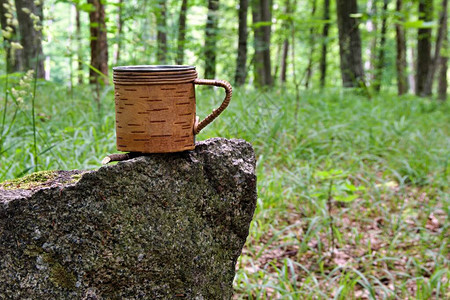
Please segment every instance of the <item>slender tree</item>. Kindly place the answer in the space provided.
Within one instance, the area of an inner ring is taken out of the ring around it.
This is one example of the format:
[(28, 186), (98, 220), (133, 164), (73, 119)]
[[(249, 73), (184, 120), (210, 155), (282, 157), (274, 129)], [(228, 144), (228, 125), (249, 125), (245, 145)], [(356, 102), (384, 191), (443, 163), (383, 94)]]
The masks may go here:
[(400, 16), (396, 24), (396, 60), (397, 80), (397, 84), (398, 94), (402, 95), (408, 92), (408, 80), (406, 70), (407, 70), (406, 49), (406, 44), (405, 31), (402, 22), (404, 21), (403, 2), (402, 0), (396, 0), (396, 11), (398, 16)]
[(82, 61), (83, 59), (83, 49), (81, 33), (81, 25), (80, 14), (80, 10), (78, 5), (75, 5), (76, 30), (77, 50), (77, 69), (78, 75), (77, 73), (78, 82), (79, 84), (83, 84), (83, 78), (84, 70)]
[(118, 5), (118, 15), (117, 34), (116, 51), (114, 57), (115, 64), (116, 63), (120, 62), (121, 56), (122, 40), (123, 24), (124, 20), (123, 19), (123, 15), (124, 5), (123, 0), (119, 0)]
[(262, 21), (266, 23), (266, 25), (262, 26), (263, 34), (263, 40), (265, 46), (263, 50), (264, 68), (264, 73), (265, 82), (264, 82), (266, 86), (273, 86), (273, 80), (271, 72), (271, 53), (270, 49), (271, 45), (271, 33), (272, 11), (272, 0), (261, 0), (261, 11)]
[[(305, 88), (308, 89), (309, 87), (310, 81), (312, 74), (313, 56), (315, 48), (315, 34), (314, 27), (310, 28), (309, 40), (310, 54), (309, 52), (308, 64), (306, 69), (305, 80)], [(312, 7), (311, 16), (314, 17), (316, 12), (316, 0), (313, 0), (312, 5)]]
[(156, 15), (157, 25), (157, 55), (158, 63), (163, 65), (167, 63), (167, 35), (166, 12), (166, 0), (158, 0), (158, 7)]
[(321, 51), (320, 68), (320, 85), (322, 89), (325, 85), (327, 68), (327, 56), (328, 48), (327, 50), (328, 42), (328, 38), (330, 23), (330, 0), (324, 0), (323, 15), (323, 19), (325, 22), (322, 33), (322, 47)]
[(262, 35), (263, 35), (260, 24), (262, 20), (260, 4), (260, 0), (251, 0), (252, 16), (252, 25), (254, 33), (253, 45), (254, 49), (253, 65), (253, 73), (256, 86), (264, 86), (264, 76), (263, 78), (264, 71), (263, 66), (264, 62), (262, 52), (263, 47), (264, 47), (263, 43), (263, 39)]
[(440, 60), (441, 58), (440, 69), (439, 79), (438, 92), (438, 99), (445, 101), (447, 98), (448, 82), (448, 78), (447, 74), (448, 70), (448, 54), (449, 49), (448, 28), (448, 16), (444, 20), (443, 26), (444, 30), (443, 29), (444, 34), (443, 41), (443, 49), (445, 49), (446, 55), (441, 55)]
[(44, 69), (44, 60), (42, 46), (42, 24), (43, 12), (42, 1), (26, 0), (15, 0), (15, 4), (18, 18), (21, 45), (23, 46), (22, 54), (23, 66), (25, 70), (37, 69), (37, 78), (44, 78), (45, 74)]
[(6, 54), (7, 72), (18, 72), (23, 70), (22, 55), (22, 49), (16, 49), (11, 46), (11, 43), (19, 43), (16, 26), (14, 24), (13, 8), (8, 0), (0, 0), (0, 20), (2, 31), (4, 32), (3, 37), (5, 50)]
[[(88, 0), (88, 3), (92, 4), (93, 8), (89, 13), (90, 23), (90, 35), (91, 57), (90, 81), (88, 82), (93, 83), (102, 82), (108, 85), (108, 54), (107, 33), (105, 21), (105, 9), (102, 0)], [(105, 75), (102, 79), (97, 72), (99, 71)]]
[(339, 34), (340, 58), (340, 66), (342, 79), (344, 87), (357, 87), (364, 83), (364, 74), (362, 65), (361, 48), (361, 39), (358, 27), (358, 22), (356, 18), (352, 17), (352, 14), (356, 14), (358, 12), (356, 0), (337, 0), (337, 14)]
[(381, 91), (381, 86), (383, 71), (385, 67), (385, 52), (386, 42), (387, 26), (388, 6), (389, 0), (384, 0), (382, 11), (381, 35), (378, 53), (376, 63), (375, 73), (373, 85), (373, 89), (377, 92)]
[(253, 60), (254, 62), (254, 72), (255, 82), (257, 86), (273, 86), (273, 81), (271, 71), (270, 41), (271, 33), (271, 0), (252, 0), (252, 10), (254, 33), (254, 41), (255, 55)]
[(408, 74), (408, 81), (409, 89), (411, 93), (415, 93), (416, 89), (416, 77), (417, 69), (416, 71), (417, 66), (416, 61), (416, 54), (417, 54), (413, 46), (409, 48), (407, 48), (407, 62), (409, 70), (411, 70)]
[(177, 50), (177, 55), (176, 62), (178, 65), (182, 65), (184, 60), (184, 48), (186, 41), (186, 18), (188, 5), (188, 1), (186, 0), (182, 0), (179, 17), (178, 33)]
[(238, 47), (236, 65), (235, 81), (235, 85), (239, 86), (245, 84), (247, 72), (246, 64), (247, 58), (247, 43), (248, 31), (247, 26), (248, 4), (248, 0), (239, 0), (239, 7), (238, 16), (239, 20), (238, 39)]
[[(419, 96), (428, 96), (430, 95), (429, 91), (426, 91), (425, 87), (430, 65), (431, 65), (431, 38), (432, 32), (431, 28), (420, 28), (418, 31), (417, 54), (416, 81), (416, 94)], [(433, 0), (419, 0), (419, 19), (428, 22), (432, 21), (433, 7)]]
[[(281, 70), (280, 79), (282, 83), (286, 83), (287, 63), (289, 48), (289, 34), (288, 36), (290, 23), (289, 21), (285, 21), (283, 24), (283, 29), (284, 29), (287, 36), (285, 38), (283, 42), (282, 56), (281, 59)], [(284, 11), (286, 15), (290, 18), (291, 10), (291, 5), (290, 0), (286, 0), (285, 3), (285, 9)]]
[(208, 8), (207, 21), (205, 31), (205, 45), (204, 49), (205, 53), (204, 57), (205, 59), (205, 78), (215, 78), (216, 74), (217, 37), (218, 25), (218, 18), (219, 0), (208, 0)]
[(424, 93), (431, 96), (433, 88), (433, 84), (436, 71), (438, 68), (438, 63), (440, 62), (442, 43), (443, 45), (444, 35), (448, 35), (446, 26), (448, 11), (448, 0), (442, 0), (442, 11), (440, 15), (438, 31), (437, 35), (436, 42), (434, 49), (434, 54), (431, 59), (431, 63), (429, 67), (424, 88)]
[(364, 66), (365, 72), (367, 73), (368, 81), (373, 82), (375, 81), (376, 65), (378, 45), (378, 0), (368, 0), (367, 5), (368, 13), (371, 17), (367, 20), (366, 25), (367, 30), (370, 34), (370, 40), (369, 45), (365, 50), (367, 58), (367, 62)]

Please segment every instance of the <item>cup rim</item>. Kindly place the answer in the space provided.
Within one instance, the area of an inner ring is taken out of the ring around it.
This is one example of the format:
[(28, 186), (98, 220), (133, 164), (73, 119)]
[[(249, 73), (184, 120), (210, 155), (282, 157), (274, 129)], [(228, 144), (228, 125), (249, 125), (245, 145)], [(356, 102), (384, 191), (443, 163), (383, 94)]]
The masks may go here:
[(119, 66), (113, 67), (113, 71), (122, 72), (175, 72), (179, 71), (180, 72), (182, 71), (195, 70), (195, 66), (183, 65), (131, 65), (127, 66)]

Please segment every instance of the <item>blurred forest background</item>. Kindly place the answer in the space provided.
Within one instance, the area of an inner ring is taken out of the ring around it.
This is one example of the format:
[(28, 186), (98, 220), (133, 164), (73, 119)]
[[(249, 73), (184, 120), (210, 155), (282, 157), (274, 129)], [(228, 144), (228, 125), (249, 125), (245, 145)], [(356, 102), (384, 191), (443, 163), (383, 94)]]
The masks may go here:
[[(448, 0), (168, 0), (0, 0), (0, 15), (3, 43), (0, 56), (0, 181), (16, 178), (38, 170), (97, 168), (104, 155), (115, 152), (114, 107), (112, 66), (144, 64), (175, 64), (196, 65), (200, 78), (229, 80), (234, 86), (234, 94), (230, 107), (200, 135), (200, 139), (217, 136), (246, 139), (254, 144), (258, 160), (258, 207), (235, 281), (236, 299), (433, 299), (448, 299), (450, 295), (449, 246), (449, 123), (448, 84)], [(204, 116), (221, 101), (223, 91), (200, 87), (197, 95), (199, 115)]]

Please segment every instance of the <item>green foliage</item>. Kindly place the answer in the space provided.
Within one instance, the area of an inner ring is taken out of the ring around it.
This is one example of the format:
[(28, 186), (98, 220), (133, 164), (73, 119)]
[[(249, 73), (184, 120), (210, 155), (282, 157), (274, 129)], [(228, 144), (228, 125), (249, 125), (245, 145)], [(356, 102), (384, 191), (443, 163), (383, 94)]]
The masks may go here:
[[(423, 299), (432, 294), (444, 294), (447, 288), (448, 264), (445, 232), (449, 223), (442, 223), (434, 232), (424, 228), (430, 215), (442, 215), (441, 210), (449, 207), (448, 191), (449, 105), (412, 97), (398, 97), (385, 93), (369, 101), (350, 92), (329, 89), (323, 92), (302, 92), (297, 126), (294, 117), (294, 94), (288, 89), (265, 92), (248, 89), (236, 89), (229, 109), (200, 134), (199, 139), (217, 136), (246, 139), (255, 145), (258, 162), (257, 168), (259, 197), (258, 208), (236, 280), (236, 288), (239, 295), (259, 299), (276, 295), (288, 299), (327, 297), (332, 294), (338, 300), (365, 294), (389, 297), (395, 294)], [(36, 103), (38, 150), (41, 169), (99, 168), (102, 157), (115, 151), (113, 92), (108, 86), (100, 94), (101, 107), (97, 106), (89, 87), (79, 87), (71, 91), (55, 84), (39, 82)], [(8, 102), (7, 125), (16, 118), (4, 139), (0, 159), (0, 180), (14, 178), (29, 172), (34, 167), (31, 152), (33, 141), (30, 111), (22, 108), (17, 102)], [(223, 98), (221, 91), (198, 87), (199, 116), (205, 116)], [(339, 262), (339, 257), (350, 245), (366, 253), (360, 257), (351, 255), (346, 264)], [(375, 219), (383, 224), (375, 240), (367, 228)], [(371, 249), (379, 246), (380, 240), (387, 243), (386, 250), (375, 252)], [(396, 290), (392, 291), (384, 282), (395, 284)], [(431, 270), (425, 266), (431, 262), (435, 265)], [(349, 225), (343, 220), (356, 220)], [(409, 253), (409, 261), (402, 260)], [(419, 243), (410, 249), (410, 243)]]
[[(449, 207), (449, 104), (410, 96), (398, 97), (391, 94), (396, 78), (394, 24), (401, 24), (406, 30), (409, 48), (414, 48), (417, 28), (436, 28), (436, 22), (417, 20), (417, 1), (404, 1), (403, 11), (395, 12), (392, 0), (387, 12), (386, 62), (383, 68), (383, 92), (369, 101), (364, 97), (335, 87), (340, 85), (339, 59), (335, 6), (331, 0), (331, 20), (322, 20), (322, 1), (317, 1), (317, 10), (313, 16), (311, 3), (297, 5), (292, 13), (285, 13), (284, 1), (274, 1), (272, 25), (272, 57), (275, 74), (280, 66), (281, 44), (292, 35), (291, 22), (295, 25), (296, 57), (288, 56), (288, 82), (292, 82), (294, 62), (299, 80), (304, 81), (304, 72), (312, 55), (312, 87), (319, 82), (320, 43), (328, 43), (327, 89), (300, 91), (299, 114), (295, 117), (296, 96), (290, 84), (268, 91), (255, 90), (249, 87), (235, 90), (229, 109), (200, 134), (199, 139), (211, 137), (243, 138), (254, 144), (256, 150), (259, 200), (257, 211), (235, 281), (237, 296), (243, 299), (281, 298), (286, 299), (397, 299), (444, 299), (449, 297), (448, 223)], [(22, 176), (35, 169), (97, 169), (103, 156), (115, 152), (113, 91), (111, 86), (93, 87), (74, 85), (78, 60), (89, 67), (89, 23), (87, 14), (93, 7), (84, 0), (68, 1), (48, 0), (46, 4), (46, 22), (44, 51), (49, 58), (51, 82), (37, 82), (36, 102), (32, 104), (31, 89), (20, 84), (21, 74), (0, 74), (0, 118), (0, 181)], [(152, 1), (124, 0), (122, 7), (124, 25), (122, 35), (118, 35), (117, 15), (119, 4), (112, 0), (106, 2), (110, 65), (156, 64), (156, 9)], [(221, 1), (220, 9), (217, 75), (222, 79), (234, 78), (237, 37), (237, 21), (236, 1)], [(189, 1), (185, 64), (196, 65), (201, 78), (204, 64), (203, 51), (207, 1)], [(360, 11), (352, 16), (359, 19), (362, 37), (364, 61), (368, 62), (378, 50), (382, 14), (380, 1), (375, 1), (378, 11), (368, 11), (367, 1), (359, 1)], [(168, 62), (175, 58), (179, 1), (167, 1)], [(222, 100), (222, 92), (198, 86), (197, 102), (200, 117), (205, 116)], [(79, 52), (75, 36), (74, 11), (68, 8), (72, 2), (81, 9), (82, 37)], [(119, 39), (122, 43), (121, 59), (115, 62), (113, 53)], [(324, 41), (320, 35), (323, 25), (331, 24), (329, 37)], [(65, 268), (55, 263), (54, 276), (64, 277)], [(250, 24), (249, 45), (252, 41), (252, 30), (267, 23)], [(369, 22), (378, 26), (378, 30), (368, 30)], [(72, 285), (72, 274), (68, 275), (66, 285)], [(253, 49), (250, 45), (248, 63), (252, 60)], [(1, 60), (0, 66), (3, 71), (6, 64)], [(87, 78), (87, 66), (82, 75)], [(33, 149), (36, 138), (36, 155)]]

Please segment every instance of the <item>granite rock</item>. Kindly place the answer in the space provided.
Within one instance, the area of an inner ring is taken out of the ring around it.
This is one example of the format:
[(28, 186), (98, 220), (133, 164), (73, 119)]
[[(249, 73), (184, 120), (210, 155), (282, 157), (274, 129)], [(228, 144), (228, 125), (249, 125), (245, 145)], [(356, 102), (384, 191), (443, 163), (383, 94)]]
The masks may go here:
[[(96, 171), (78, 172), (57, 171), (54, 177), (58, 178), (28, 189), (0, 188), (0, 299), (211, 299), (231, 299), (236, 263), (246, 239), (256, 204), (255, 156), (250, 144), (242, 140), (229, 140), (217, 138), (197, 143), (196, 150), (178, 153), (146, 155), (101, 168)], [(80, 180), (63, 180), (64, 176), (79, 174)]]

